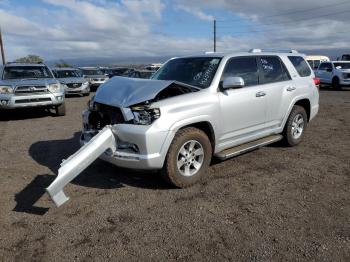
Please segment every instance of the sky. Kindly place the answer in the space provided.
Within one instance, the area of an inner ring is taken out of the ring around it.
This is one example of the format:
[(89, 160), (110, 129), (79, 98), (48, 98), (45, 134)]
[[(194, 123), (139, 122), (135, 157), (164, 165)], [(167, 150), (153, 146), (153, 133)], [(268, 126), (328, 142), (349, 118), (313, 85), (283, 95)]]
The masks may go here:
[(217, 19), (217, 52), (245, 51), (254, 48), (291, 48), (311, 53), (317, 50), (350, 50), (350, 15), (350, 1), (334, 0), (223, 0), (80, 0), (0, 0), (0, 26), (2, 30), (7, 59), (12, 60), (30, 54), (38, 54), (46, 60), (76, 58), (145, 57), (182, 55), (195, 54), (213, 50), (213, 20)]

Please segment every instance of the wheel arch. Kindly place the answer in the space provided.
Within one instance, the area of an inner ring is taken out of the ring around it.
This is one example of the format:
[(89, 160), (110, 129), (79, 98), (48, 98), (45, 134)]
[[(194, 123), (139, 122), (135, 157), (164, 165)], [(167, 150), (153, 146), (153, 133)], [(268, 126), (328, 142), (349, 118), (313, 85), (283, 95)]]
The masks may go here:
[(303, 107), (305, 109), (307, 116), (307, 120), (309, 123), (311, 112), (311, 103), (309, 99), (305, 98), (303, 99), (301, 99), (295, 102), (294, 105), (297, 105)]
[(215, 132), (213, 127), (210, 122), (206, 121), (200, 121), (202, 122), (197, 122), (193, 123), (183, 126), (177, 130), (177, 132), (180, 130), (190, 127), (193, 127), (198, 129), (204, 132), (208, 137), (212, 147), (212, 152), (214, 152), (215, 148)]

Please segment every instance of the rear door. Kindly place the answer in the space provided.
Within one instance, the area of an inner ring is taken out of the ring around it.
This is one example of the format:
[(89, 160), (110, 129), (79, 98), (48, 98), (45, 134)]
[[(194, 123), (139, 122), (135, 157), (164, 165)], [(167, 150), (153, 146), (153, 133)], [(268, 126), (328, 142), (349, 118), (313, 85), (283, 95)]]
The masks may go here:
[(258, 56), (258, 62), (260, 74), (260, 81), (261, 85), (266, 93), (267, 110), (266, 115), (266, 128), (271, 129), (275, 128), (281, 125), (285, 113), (287, 109), (285, 107), (290, 104), (290, 102), (294, 97), (293, 93), (296, 89), (286, 68), (280, 57), (276, 56)]

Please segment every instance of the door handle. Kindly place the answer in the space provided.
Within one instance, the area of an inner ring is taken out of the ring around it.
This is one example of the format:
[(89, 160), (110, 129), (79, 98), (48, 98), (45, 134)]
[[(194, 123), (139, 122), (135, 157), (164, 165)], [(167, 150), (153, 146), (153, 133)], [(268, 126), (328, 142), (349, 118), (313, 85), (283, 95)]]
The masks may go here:
[(289, 86), (289, 88), (288, 86), (286, 90), (290, 92), (296, 90), (296, 87), (292, 86)]
[(256, 97), (262, 97), (266, 95), (266, 93), (262, 91), (260, 91), (256, 93)]

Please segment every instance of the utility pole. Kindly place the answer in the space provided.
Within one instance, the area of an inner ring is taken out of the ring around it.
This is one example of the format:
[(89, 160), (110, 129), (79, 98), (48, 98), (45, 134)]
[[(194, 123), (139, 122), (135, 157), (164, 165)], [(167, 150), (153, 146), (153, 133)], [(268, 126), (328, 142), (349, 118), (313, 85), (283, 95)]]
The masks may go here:
[(213, 22), (213, 26), (214, 40), (214, 52), (216, 52), (216, 19), (215, 18)]
[(3, 65), (5, 65), (6, 61), (5, 60), (5, 54), (3, 44), (2, 37), (1, 26), (0, 29), (0, 43), (1, 53)]

